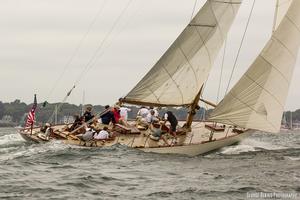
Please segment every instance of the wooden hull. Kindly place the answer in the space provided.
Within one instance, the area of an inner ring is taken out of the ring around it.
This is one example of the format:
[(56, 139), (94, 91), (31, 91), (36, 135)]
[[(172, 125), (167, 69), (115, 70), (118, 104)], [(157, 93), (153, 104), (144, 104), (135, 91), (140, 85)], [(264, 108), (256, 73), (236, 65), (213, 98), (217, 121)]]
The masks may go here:
[[(166, 154), (181, 154), (191, 156), (202, 154), (219, 149), (223, 147), (231, 145), (239, 142), (253, 132), (251, 130), (243, 131), (234, 131), (232, 127), (228, 127), (221, 131), (216, 131), (212, 140), (209, 142), (209, 136), (211, 132), (207, 123), (201, 123), (200, 126), (191, 132), (182, 134), (177, 136), (177, 141), (175, 142), (174, 138), (167, 135), (162, 136), (165, 138), (166, 142), (161, 139), (157, 141), (150, 139), (149, 134), (149, 130), (143, 131), (139, 134), (118, 134), (115, 138), (108, 140), (103, 140), (101, 141), (97, 140), (85, 141), (81, 140), (76, 137), (72, 136), (72, 137), (65, 131), (65, 137), (59, 138), (66, 144), (68, 144), (86, 147), (95, 147), (99, 148), (104, 147), (109, 147), (118, 144), (141, 150), (145, 152), (161, 153)], [(38, 136), (39, 132), (38, 128), (33, 129), (33, 135), (27, 130), (21, 130), (20, 133), (23, 138), (27, 141), (38, 143), (43, 143), (48, 141)], [(63, 135), (62, 126), (52, 127), (57, 130), (62, 137)], [(56, 138), (50, 138), (53, 139), (58, 139)]]
[(141, 148), (139, 149), (145, 152), (159, 153), (166, 154), (181, 154), (190, 156), (194, 156), (207, 153), (213, 151), (217, 150), (224, 147), (232, 145), (238, 143), (245, 138), (251, 134), (250, 131), (233, 136), (232, 136), (222, 139), (205, 143), (193, 144), (181, 146), (168, 147), (150, 148)]
[(36, 143), (40, 143), (43, 141), (41, 140), (35, 136), (33, 136), (28, 133), (26, 133), (22, 131), (19, 132), (19, 133), (23, 139), (27, 141), (28, 142)]

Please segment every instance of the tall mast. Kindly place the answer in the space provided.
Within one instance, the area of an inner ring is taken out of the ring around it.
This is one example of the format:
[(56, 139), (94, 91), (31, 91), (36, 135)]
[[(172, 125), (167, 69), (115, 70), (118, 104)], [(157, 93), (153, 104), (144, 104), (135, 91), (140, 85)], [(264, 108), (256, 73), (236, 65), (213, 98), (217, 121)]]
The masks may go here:
[(58, 115), (58, 105), (55, 105), (55, 116), (54, 114), (55, 118), (55, 121), (54, 119), (55, 125), (56, 125), (58, 121), (58, 117), (57, 119)]
[(84, 113), (84, 109), (85, 97), (85, 91), (83, 91), (82, 102), (81, 115), (85, 114)]
[(293, 123), (292, 114), (292, 110), (290, 113), (290, 128), (292, 131), (293, 127)]
[(199, 106), (198, 105), (200, 98), (203, 88), (203, 85), (200, 90), (197, 94), (194, 100), (189, 109), (189, 110), (186, 122), (184, 126), (186, 128), (190, 130), (191, 128), (192, 122), (197, 110)]

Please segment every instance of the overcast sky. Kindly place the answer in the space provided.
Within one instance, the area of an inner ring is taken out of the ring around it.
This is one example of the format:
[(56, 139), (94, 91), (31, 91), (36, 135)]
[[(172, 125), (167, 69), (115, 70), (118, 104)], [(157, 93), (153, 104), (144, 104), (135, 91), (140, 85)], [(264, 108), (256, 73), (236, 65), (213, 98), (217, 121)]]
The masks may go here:
[[(77, 79), (82, 78), (67, 102), (78, 104), (82, 102), (83, 91), (85, 91), (85, 103), (100, 104), (112, 104), (120, 97), (126, 95), (149, 70), (181, 32), (191, 18), (194, 0), (132, 0), (128, 8), (109, 36), (107, 34), (122, 11), (130, 0), (6, 0), (1, 0), (0, 5), (0, 49), (0, 93), (0, 100), (6, 102), (20, 99), (28, 103), (32, 102), (33, 94), (37, 93), (39, 102), (46, 100), (53, 102), (61, 101)], [(275, 0), (257, 0), (255, 8), (238, 63), (231, 86), (236, 82), (249, 66), (266, 43), (271, 32)], [(245, 0), (230, 32), (225, 61), (225, 71), (222, 84), (221, 98), (224, 93), (233, 64), (243, 33), (253, 0)], [(297, 64), (291, 86), (287, 102), (286, 109), (293, 109), (300, 108), (300, 94), (298, 90), (300, 71), (300, 64)], [(215, 102), (217, 97), (217, 90), (220, 71), (220, 58), (212, 71), (205, 92), (205, 98)], [(198, 0), (197, 11), (201, 8), (205, 0)], [(82, 72), (88, 65), (89, 70), (81, 76)], [(99, 48), (104, 38), (106, 38), (103, 48)], [(67, 65), (73, 56), (73, 60)], [(96, 57), (92, 56), (97, 52)]]

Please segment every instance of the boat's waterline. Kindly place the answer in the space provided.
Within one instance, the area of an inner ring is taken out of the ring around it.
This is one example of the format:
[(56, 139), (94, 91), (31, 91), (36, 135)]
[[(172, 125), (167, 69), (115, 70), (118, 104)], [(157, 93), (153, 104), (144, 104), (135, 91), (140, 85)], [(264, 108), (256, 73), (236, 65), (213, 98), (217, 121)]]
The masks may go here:
[(138, 148), (141, 150), (145, 152), (159, 153), (166, 154), (181, 154), (191, 156), (195, 156), (200, 154), (204, 154), (212, 151), (217, 150), (226, 146), (229, 146), (237, 143), (241, 141), (252, 133), (250, 130), (243, 133), (237, 135), (231, 136), (221, 139), (218, 140), (205, 143), (194, 144), (179, 146), (166, 147), (152, 148)]

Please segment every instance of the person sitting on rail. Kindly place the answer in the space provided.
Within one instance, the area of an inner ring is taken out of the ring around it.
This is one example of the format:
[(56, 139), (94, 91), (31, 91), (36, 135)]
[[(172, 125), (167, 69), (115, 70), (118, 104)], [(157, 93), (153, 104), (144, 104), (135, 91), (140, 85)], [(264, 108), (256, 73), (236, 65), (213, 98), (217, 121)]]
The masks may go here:
[(80, 117), (79, 115), (74, 115), (74, 119), (75, 119), (73, 123), (70, 128), (67, 128), (66, 130), (71, 132), (75, 130), (76, 129), (81, 126), (84, 121), (84, 117)]
[(89, 141), (93, 139), (94, 138), (94, 134), (97, 133), (91, 128), (86, 128), (84, 133), (78, 134), (77, 137), (82, 140), (87, 141)]
[(91, 126), (90, 124), (90, 128), (91, 128), (97, 132), (99, 132), (101, 128), (100, 124), (97, 117), (94, 117)]
[(163, 120), (164, 118), (164, 123), (165, 125), (167, 121), (170, 123), (171, 127), (169, 129), (169, 133), (175, 137), (176, 139), (176, 130), (178, 123), (178, 121), (174, 114), (170, 111), (167, 111), (164, 115)]
[(114, 125), (116, 122), (114, 116), (114, 114), (111, 109), (109, 105), (106, 105), (105, 108), (105, 110), (101, 116), (100, 116), (102, 124), (109, 125), (111, 121)]
[(169, 144), (166, 139), (162, 136), (163, 133), (162, 128), (163, 124), (160, 124), (158, 119), (156, 117), (152, 123), (151, 122), (150, 129), (151, 133), (149, 137), (153, 140), (158, 141), (161, 139), (169, 146)]
[(50, 137), (53, 132), (53, 128), (52, 130), (51, 125), (50, 123), (46, 123), (46, 126), (47, 128), (45, 132), (45, 136), (48, 141)]
[(94, 135), (94, 139), (98, 140), (109, 139), (108, 127), (105, 126), (99, 133)]
[(45, 140), (49, 140), (52, 133), (53, 133), (53, 128), (52, 130), (51, 125), (50, 123), (46, 123), (44, 128), (45, 130), (45, 132), (41, 131), (42, 132), (38, 134), (38, 138), (39, 137)]

